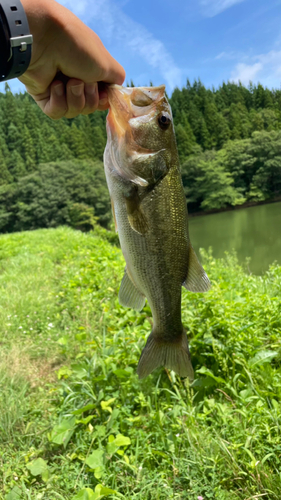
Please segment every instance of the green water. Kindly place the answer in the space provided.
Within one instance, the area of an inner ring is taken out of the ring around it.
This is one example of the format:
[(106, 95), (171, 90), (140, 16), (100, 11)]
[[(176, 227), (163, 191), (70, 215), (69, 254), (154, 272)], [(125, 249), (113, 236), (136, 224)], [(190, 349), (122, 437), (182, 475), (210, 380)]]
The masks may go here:
[(213, 255), (218, 258), (223, 257), (225, 251), (230, 251), (235, 248), (240, 263), (245, 263), (247, 257), (251, 258), (249, 266), (250, 273), (258, 274), (262, 274), (268, 269), (269, 265), (276, 261), (281, 265), (281, 202), (271, 204), (258, 206), (249, 208), (209, 215), (190, 218), (189, 223), (191, 240), (195, 250), (198, 251), (200, 247), (207, 249), (211, 246), (213, 249)]

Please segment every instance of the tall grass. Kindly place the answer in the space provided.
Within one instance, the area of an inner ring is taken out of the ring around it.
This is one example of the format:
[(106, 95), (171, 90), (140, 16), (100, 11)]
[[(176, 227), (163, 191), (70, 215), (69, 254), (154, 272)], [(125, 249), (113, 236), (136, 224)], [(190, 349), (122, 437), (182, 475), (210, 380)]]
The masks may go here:
[(0, 499), (96, 499), (105, 497), (142, 500), (183, 499), (251, 500), (258, 498), (277, 500), (281, 497), (280, 469), (281, 329), (281, 268), (273, 267), (262, 277), (249, 275), (239, 266), (234, 255), (216, 261), (209, 252), (201, 256), (214, 286), (207, 295), (183, 292), (182, 308), (184, 324), (187, 328), (196, 378), (191, 387), (172, 372), (159, 369), (146, 379), (139, 382), (135, 370), (146, 337), (151, 330), (151, 313), (147, 305), (141, 313), (120, 307), (117, 299), (124, 263), (120, 250), (95, 233), (86, 235), (66, 228), (0, 236), (0, 451), (0, 466), (3, 476)]

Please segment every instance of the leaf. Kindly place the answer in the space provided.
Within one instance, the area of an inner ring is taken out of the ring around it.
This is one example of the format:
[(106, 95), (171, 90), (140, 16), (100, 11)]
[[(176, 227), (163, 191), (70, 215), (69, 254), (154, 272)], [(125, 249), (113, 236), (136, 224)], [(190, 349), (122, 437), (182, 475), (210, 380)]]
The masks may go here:
[(82, 488), (74, 497), (73, 496), (71, 500), (96, 500), (97, 498), (97, 496), (91, 488)]
[(5, 496), (5, 500), (21, 500), (22, 498), (22, 492), (18, 486), (16, 486)]
[(60, 337), (57, 342), (58, 344), (62, 346), (66, 346), (68, 343), (68, 337), (66, 336), (62, 336), (64, 337)]
[(95, 492), (99, 494), (101, 499), (104, 495), (105, 496), (112, 494), (116, 494), (118, 492), (115, 490), (113, 490), (104, 486), (100, 484), (95, 487)]
[(111, 413), (112, 413), (112, 409), (110, 405), (114, 402), (116, 398), (112, 398), (107, 401), (101, 401), (101, 405), (102, 409)]
[(193, 383), (191, 385), (192, 388), (199, 388), (197, 389), (204, 388), (208, 388), (213, 386), (217, 384), (216, 383), (213, 378), (207, 377), (201, 378), (203, 377), (196, 379), (195, 379)]
[(90, 488), (84, 488), (79, 491), (71, 500), (99, 500), (111, 494), (115, 494), (118, 492), (117, 491), (106, 487), (100, 484), (98, 484), (95, 488), (95, 492)]
[(110, 443), (108, 443), (107, 448), (106, 447), (108, 453), (111, 455), (112, 455), (118, 450), (118, 446), (116, 446), (114, 441)]
[(131, 439), (120, 434), (118, 434), (115, 439), (113, 435), (110, 435), (108, 439), (107, 452), (112, 455), (117, 451), (120, 446), (126, 446), (131, 444)]
[(280, 406), (278, 402), (277, 402), (273, 397), (271, 401), (273, 406), (273, 407), (275, 410), (279, 410)]
[(52, 442), (60, 445), (63, 444), (65, 449), (75, 429), (75, 424), (76, 420), (75, 417), (71, 417), (73, 418), (63, 420), (60, 424), (54, 427), (51, 433), (50, 440)]
[(41, 476), (44, 483), (48, 483), (47, 482), (49, 478), (49, 471), (48, 469), (44, 472), (43, 472)]
[(75, 364), (71, 366), (72, 369), (75, 374), (75, 377), (78, 378), (82, 379), (88, 376), (87, 367), (86, 365), (80, 364)]
[(197, 373), (203, 374), (211, 378), (217, 382), (218, 383), (226, 384), (226, 382), (223, 378), (215, 376), (212, 371), (208, 369), (204, 366), (203, 366), (197, 370)]
[(97, 434), (97, 436), (102, 437), (104, 437), (106, 433), (106, 427), (102, 425), (97, 425), (96, 427), (95, 425), (95, 430)]
[(131, 444), (131, 442), (130, 438), (124, 436), (120, 434), (118, 434), (115, 439), (115, 442), (116, 446), (126, 446)]
[(102, 476), (104, 472), (105, 468), (104, 466), (101, 466), (94, 469), (94, 475), (96, 479), (100, 479)]
[(89, 404), (85, 406), (72, 412), (74, 416), (75, 415), (79, 415), (82, 414), (82, 413), (90, 410), (95, 408), (97, 406), (94, 404)]
[(258, 352), (257, 352), (255, 356), (249, 360), (249, 366), (252, 367), (266, 363), (269, 363), (272, 359), (278, 355), (278, 353), (277, 351), (267, 350), (263, 350)]
[(77, 425), (79, 423), (85, 424), (83, 425), (87, 425), (94, 417), (95, 416), (91, 415), (87, 417), (76, 421)]
[(115, 376), (122, 379), (126, 379), (131, 375), (132, 371), (133, 370), (128, 368), (126, 369), (118, 369), (113, 372)]
[(38, 458), (27, 464), (27, 467), (32, 475), (35, 476), (41, 475), (42, 476), (44, 474), (46, 478), (46, 472), (48, 472), (48, 467), (47, 463), (44, 459), (40, 458)]
[(64, 366), (60, 368), (57, 373), (58, 380), (62, 379), (60, 378), (64, 378), (67, 379), (71, 374), (72, 376), (72, 371), (69, 367), (65, 366)]
[(95, 469), (99, 467), (103, 467), (103, 460), (104, 452), (102, 449), (99, 449), (95, 450), (91, 453), (86, 460), (86, 463), (90, 468)]

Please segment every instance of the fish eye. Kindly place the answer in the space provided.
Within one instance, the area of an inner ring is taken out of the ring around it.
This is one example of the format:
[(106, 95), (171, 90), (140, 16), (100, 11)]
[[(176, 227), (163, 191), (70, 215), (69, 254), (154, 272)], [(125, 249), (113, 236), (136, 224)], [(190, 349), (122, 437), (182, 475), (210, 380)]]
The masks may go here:
[(161, 129), (166, 130), (170, 126), (171, 122), (171, 118), (165, 113), (161, 113), (158, 117), (158, 122)]

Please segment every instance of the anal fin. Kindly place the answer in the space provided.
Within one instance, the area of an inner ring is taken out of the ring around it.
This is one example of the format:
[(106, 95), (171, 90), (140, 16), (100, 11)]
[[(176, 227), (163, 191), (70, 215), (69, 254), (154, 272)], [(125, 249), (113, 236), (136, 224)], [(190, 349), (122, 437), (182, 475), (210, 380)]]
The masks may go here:
[(126, 268), (124, 274), (121, 284), (118, 297), (120, 305), (127, 307), (130, 307), (137, 310), (141, 310), (144, 306), (145, 302), (145, 297), (136, 287), (129, 277)]
[(207, 275), (199, 261), (193, 248), (191, 244), (189, 245), (188, 260), (188, 273), (183, 285), (186, 289), (192, 292), (204, 292), (208, 291), (211, 287), (210, 281)]

